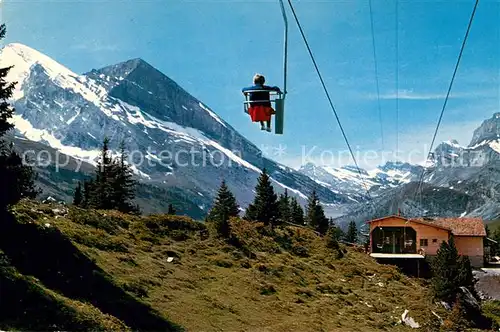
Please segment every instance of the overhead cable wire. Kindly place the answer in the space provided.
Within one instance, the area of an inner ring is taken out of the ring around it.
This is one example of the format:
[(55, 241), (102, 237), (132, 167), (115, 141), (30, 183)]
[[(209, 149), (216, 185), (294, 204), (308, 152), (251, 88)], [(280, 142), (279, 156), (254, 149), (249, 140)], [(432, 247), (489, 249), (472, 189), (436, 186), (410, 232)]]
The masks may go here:
[(380, 98), (380, 88), (378, 70), (378, 66), (376, 46), (373, 15), (372, 0), (369, 0), (370, 18), (371, 29), (372, 41), (373, 54), (374, 62), (374, 68), (376, 85), (377, 99), (378, 112), (380, 127), (380, 132), (382, 147), (382, 152), (384, 149), (385, 144), (384, 139), (383, 122), (381, 105)]
[[(456, 76), (461, 60), (469, 35), (475, 15), (479, 2), (479, 0), (476, 0), (468, 25), (460, 50), (455, 66), (449, 86), (447, 92), (440, 114), (438, 121), (431, 143), (427, 157), (426, 162), (427, 162), (432, 154), (433, 145), (434, 145), (443, 117), (449, 98), (453, 85)], [(425, 172), (425, 166), (424, 164), (419, 180), (414, 197), (415, 198), (417, 194), (421, 189), (422, 184)], [(419, 194), (422, 196), (422, 193)]]
[(363, 176), (348, 139), (339, 117), (336, 109), (333, 103), (325, 83), (318, 66), (314, 56), (308, 42), (302, 27), (298, 18), (291, 0), (288, 0), (288, 2), (298, 27), (304, 42), (309, 54), (318, 76), (332, 111), (336, 119), (344, 139), (359, 175), (362, 182), (365, 188), (367, 194), (373, 207), (373, 200), (364, 180)]

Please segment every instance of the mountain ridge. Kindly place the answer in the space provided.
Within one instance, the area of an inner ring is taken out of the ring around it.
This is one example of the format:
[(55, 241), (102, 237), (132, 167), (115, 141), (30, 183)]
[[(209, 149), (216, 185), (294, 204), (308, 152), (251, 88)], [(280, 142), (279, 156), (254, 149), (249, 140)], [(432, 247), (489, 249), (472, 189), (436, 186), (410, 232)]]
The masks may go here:
[(35, 142), (42, 142), (70, 156), (95, 164), (103, 138), (107, 136), (112, 140), (111, 148), (115, 153), (119, 141), (124, 140), (129, 150), (138, 153), (131, 156), (134, 171), (141, 181), (163, 188), (180, 188), (206, 211), (211, 204), (221, 180), (225, 179), (244, 208), (253, 200), (253, 191), (262, 168), (267, 168), (278, 194), (286, 190), (304, 204), (307, 196), (315, 189), (322, 201), (328, 204), (341, 204), (349, 201), (348, 196), (333, 192), (321, 186), (305, 175), (263, 157), (262, 152), (208, 107), (158, 70), (141, 59), (129, 60), (81, 75), (75, 73), (35, 50), (20, 44), (9, 44), (0, 51), (0, 65), (16, 64), (18, 68), (8, 79), (21, 77), (13, 101), (16, 111), (13, 119), (17, 134)]

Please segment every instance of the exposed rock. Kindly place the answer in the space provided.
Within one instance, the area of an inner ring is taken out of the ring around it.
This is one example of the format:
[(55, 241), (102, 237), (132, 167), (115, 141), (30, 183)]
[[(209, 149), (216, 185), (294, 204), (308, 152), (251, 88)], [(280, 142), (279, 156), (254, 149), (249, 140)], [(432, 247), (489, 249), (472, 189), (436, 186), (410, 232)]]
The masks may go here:
[(401, 317), (401, 321), (406, 325), (412, 328), (420, 328), (420, 324), (418, 323), (412, 318), (407, 314), (409, 314), (409, 310), (405, 309), (405, 310)]
[(481, 307), (478, 301), (477, 300), (467, 288), (461, 285), (460, 289), (463, 296), (463, 301), (465, 302), (465, 306), (469, 309), (472, 309), (476, 311), (480, 311)]

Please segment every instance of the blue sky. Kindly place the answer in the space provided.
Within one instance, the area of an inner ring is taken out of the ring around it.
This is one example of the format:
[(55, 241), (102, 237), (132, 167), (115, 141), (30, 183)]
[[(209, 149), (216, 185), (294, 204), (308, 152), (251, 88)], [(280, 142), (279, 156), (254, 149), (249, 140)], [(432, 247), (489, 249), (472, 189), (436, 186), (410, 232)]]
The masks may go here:
[[(260, 147), (269, 148), (272, 158), (295, 167), (308, 158), (319, 163), (352, 163), (345, 151), (346, 147), (290, 11), (289, 75), (284, 136), (262, 133), (242, 111), (241, 87), (249, 85), (254, 72), (264, 73), (269, 84), (282, 86), (282, 21), (278, 1), (199, 0), (129, 1), (37, 1), (3, 0), (0, 19), (8, 24), (7, 42), (20, 42), (41, 51), (76, 72), (83, 72), (133, 58), (140, 57), (152, 64), (210, 107), (240, 132)], [(379, 119), (368, 1), (294, 0), (295, 7), (332, 97), (348, 137), (363, 166), (370, 167), (381, 162), (381, 152), (388, 160), (398, 144), (402, 159), (408, 159), (410, 151), (414, 162), (423, 159), (438, 118), (473, 6), (474, 0), (424, 1), (399, 1), (396, 25), (396, 2), (391, 0), (372, 0), (381, 101), (383, 141)], [(500, 109), (500, 2), (495, 0), (481, 0), (438, 138), (444, 140), (455, 138), (465, 145), (469, 143), (474, 129)], [(396, 95), (399, 95), (399, 135), (396, 135)], [(396, 87), (396, 67), (399, 73), (399, 83)], [(274, 154), (280, 145), (284, 154)], [(372, 159), (366, 157), (365, 151), (371, 151)], [(396, 44), (400, 58), (396, 62)]]

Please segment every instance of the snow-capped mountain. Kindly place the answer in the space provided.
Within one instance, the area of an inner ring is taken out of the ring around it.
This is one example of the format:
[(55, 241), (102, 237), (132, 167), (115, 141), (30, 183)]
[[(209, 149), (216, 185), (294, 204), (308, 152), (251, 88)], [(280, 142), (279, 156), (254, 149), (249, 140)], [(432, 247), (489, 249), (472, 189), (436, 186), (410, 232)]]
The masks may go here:
[[(468, 146), (462, 146), (455, 140), (445, 141), (438, 145), (433, 154), (433, 161), (425, 168), (423, 185), (419, 188), (416, 182), (407, 183), (384, 191), (379, 195), (375, 197), (372, 203), (362, 203), (348, 207), (345, 215), (336, 220), (340, 223), (345, 223), (351, 220), (362, 222), (374, 217), (401, 212), (406, 215), (411, 216), (434, 215), (456, 217), (483, 217), (486, 221), (500, 218), (500, 113), (495, 113), (491, 118), (484, 121), (474, 132), (472, 140)], [(422, 168), (416, 171), (420, 176)]]
[(362, 169), (358, 170), (356, 167), (350, 166), (339, 167), (323, 166), (317, 166), (311, 163), (302, 166), (299, 171), (307, 175), (323, 186), (327, 187), (337, 192), (350, 193), (365, 195), (367, 190), (373, 195), (377, 195), (388, 189), (397, 187), (415, 180), (421, 172), (423, 167), (400, 162), (387, 162), (386, 164), (369, 171)]
[(65, 154), (94, 165), (104, 136), (111, 138), (111, 148), (115, 150), (120, 141), (124, 140), (129, 151), (134, 171), (141, 180), (149, 185), (180, 190), (201, 208), (206, 211), (212, 201), (221, 180), (225, 179), (228, 185), (235, 193), (240, 204), (244, 207), (251, 201), (256, 180), (263, 167), (267, 169), (278, 192), (287, 190), (302, 201), (314, 188), (322, 201), (329, 204), (342, 204), (350, 201), (349, 197), (318, 184), (305, 175), (265, 158), (257, 147), (242, 136), (205, 104), (195, 98), (162, 73), (141, 59), (135, 59), (83, 74), (77, 74), (48, 57), (35, 50), (20, 44), (9, 44), (0, 51), (0, 67), (13, 66), (7, 80), (18, 81), (12, 102), (17, 110), (13, 119), (17, 134), (29, 140), (45, 144)]
[(474, 132), (472, 140), (468, 146), (462, 146), (455, 140), (447, 141), (440, 144), (436, 149), (434, 153), (434, 157), (437, 167), (457, 167), (461, 166), (468, 167), (481, 167), (489, 163), (500, 160), (500, 113), (495, 113), (492, 118), (485, 120)]

